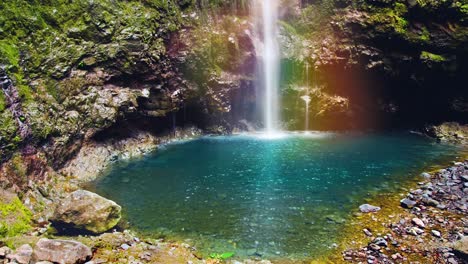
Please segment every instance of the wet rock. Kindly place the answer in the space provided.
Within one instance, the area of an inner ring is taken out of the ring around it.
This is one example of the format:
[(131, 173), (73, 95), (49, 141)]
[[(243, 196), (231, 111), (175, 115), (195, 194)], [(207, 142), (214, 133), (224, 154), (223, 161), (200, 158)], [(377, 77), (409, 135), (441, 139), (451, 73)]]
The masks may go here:
[(406, 198), (400, 201), (402, 207), (410, 209), (413, 208), (416, 204), (416, 202), (410, 199)]
[(114, 202), (89, 191), (79, 190), (70, 194), (69, 196), (62, 200), (56, 209), (51, 220), (55, 224), (60, 227), (69, 228), (88, 231), (94, 233), (102, 233), (114, 227), (120, 221), (121, 215), (121, 207)]
[(37, 261), (47, 261), (55, 263), (68, 264), (83, 263), (90, 259), (92, 255), (91, 249), (79, 242), (70, 240), (53, 240), (44, 238), (39, 240), (35, 246), (34, 251), (34, 259)]
[(14, 253), (12, 254), (7, 255), (7, 259), (14, 261), (20, 264), (29, 264), (32, 258), (33, 250), (31, 246), (27, 244), (25, 244), (16, 249)]
[(364, 204), (359, 206), (360, 211), (364, 213), (376, 212), (382, 209), (379, 207), (368, 204)]

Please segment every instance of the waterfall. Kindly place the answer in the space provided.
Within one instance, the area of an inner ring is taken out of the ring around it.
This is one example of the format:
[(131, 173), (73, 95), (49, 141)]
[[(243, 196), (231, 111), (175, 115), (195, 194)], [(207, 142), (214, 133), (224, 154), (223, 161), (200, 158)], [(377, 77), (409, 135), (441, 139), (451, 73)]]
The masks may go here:
[(305, 129), (303, 129), (307, 132), (309, 129), (309, 105), (311, 101), (311, 98), (309, 94), (309, 64), (307, 61), (305, 65), (306, 67), (306, 84), (305, 86), (306, 94), (300, 98), (303, 100), (304, 100), (306, 105), (305, 110)]
[(259, 52), (262, 58), (258, 60), (261, 77), (261, 88), (264, 89), (264, 95), (261, 104), (263, 104), (263, 115), (265, 130), (266, 134), (274, 134), (278, 132), (280, 120), (279, 105), (279, 93), (280, 71), (280, 50), (278, 40), (278, 0), (254, 0), (256, 11), (255, 15), (257, 20), (257, 33), (261, 35), (259, 39), (263, 40), (262, 48)]
[(309, 95), (305, 95), (300, 98), (305, 101), (306, 106), (305, 107), (305, 131), (308, 131), (309, 129), (309, 106), (311, 99)]

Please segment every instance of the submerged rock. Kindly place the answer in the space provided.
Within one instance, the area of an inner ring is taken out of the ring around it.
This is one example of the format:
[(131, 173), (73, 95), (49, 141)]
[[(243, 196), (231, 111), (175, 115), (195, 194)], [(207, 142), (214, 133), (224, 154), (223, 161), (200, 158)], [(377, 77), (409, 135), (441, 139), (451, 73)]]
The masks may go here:
[(79, 242), (70, 240), (52, 240), (43, 238), (38, 241), (34, 249), (34, 260), (39, 261), (47, 261), (55, 263), (68, 264), (83, 263), (90, 259), (92, 255), (91, 249)]
[(359, 206), (360, 211), (364, 213), (375, 212), (379, 211), (382, 209), (379, 207), (368, 204), (362, 204), (364, 205)]
[(116, 226), (121, 217), (121, 207), (114, 202), (89, 191), (79, 190), (72, 193), (60, 202), (59, 206), (57, 207), (51, 220), (52, 222), (60, 227), (84, 230), (94, 233), (102, 233)]

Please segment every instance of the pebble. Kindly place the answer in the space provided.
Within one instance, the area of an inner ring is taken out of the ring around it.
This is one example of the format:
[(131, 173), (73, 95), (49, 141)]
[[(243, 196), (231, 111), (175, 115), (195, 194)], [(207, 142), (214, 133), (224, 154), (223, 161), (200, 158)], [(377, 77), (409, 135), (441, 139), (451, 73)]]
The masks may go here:
[(370, 245), (369, 243), (369, 247), (373, 250), (376, 251), (380, 250), (381, 247), (375, 244), (371, 243)]
[(387, 247), (388, 243), (387, 242), (384, 238), (380, 237), (378, 237), (374, 239), (373, 242), (375, 244), (379, 246), (383, 246)]
[(372, 236), (372, 232), (371, 232), (367, 229), (363, 229), (363, 231), (367, 236), (371, 237)]
[(416, 227), (412, 227), (406, 232), (409, 234), (414, 235), (412, 236), (417, 236), (423, 233), (424, 233), (424, 231)]
[(424, 223), (421, 219), (417, 218), (413, 218), (412, 221), (414, 224), (422, 228), (425, 228), (425, 224)]
[(124, 243), (124, 244), (121, 245), (121, 247), (123, 250), (127, 250), (131, 247), (129, 245)]
[(440, 238), (441, 237), (441, 233), (440, 232), (436, 230), (432, 230), (431, 233), (436, 237)]

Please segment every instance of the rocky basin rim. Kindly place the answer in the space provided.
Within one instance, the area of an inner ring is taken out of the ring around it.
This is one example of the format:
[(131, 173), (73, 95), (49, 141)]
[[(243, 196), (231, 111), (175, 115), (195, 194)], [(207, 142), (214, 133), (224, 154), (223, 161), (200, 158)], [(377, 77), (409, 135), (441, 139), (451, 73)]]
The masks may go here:
[[(386, 255), (377, 250), (371, 240), (369, 244), (369, 236), (362, 229), (372, 233), (370, 237), (374, 238), (376, 234), (385, 234), (384, 231), (379, 231), (390, 215), (393, 222), (397, 222), (408, 217), (408, 212), (403, 212), (395, 216), (395, 210), (403, 210), (399, 202), (402, 195), (406, 195), (406, 191), (402, 193), (398, 192), (391, 194), (374, 195), (367, 201), (371, 204), (376, 204), (382, 207), (381, 211), (373, 213), (357, 213), (350, 223), (343, 231), (343, 240), (332, 254), (321, 260), (313, 260), (322, 262), (345, 263), (357, 259), (362, 260), (364, 255), (367, 260), (384, 261)], [(125, 230), (124, 232), (115, 230), (110, 233), (107, 232), (100, 235), (70, 236), (65, 236), (58, 234), (57, 238), (68, 240), (76, 240), (81, 242), (85, 245), (90, 245), (95, 253), (93, 259), (98, 259), (104, 255), (108, 257), (109, 252), (105, 251), (119, 252), (125, 255), (132, 256), (129, 252), (135, 247), (138, 249), (139, 255), (133, 257), (137, 259), (144, 255), (144, 259), (151, 259), (156, 255), (153, 251), (148, 257), (144, 253), (146, 249), (155, 247), (166, 250), (165, 258), (172, 259), (169, 261), (175, 261), (174, 256), (169, 253), (175, 250), (180, 251), (178, 256), (176, 257), (177, 261), (172, 263), (184, 263), (187, 261), (202, 261), (199, 263), (216, 263), (220, 261), (216, 259), (205, 259), (197, 253), (196, 249), (183, 241), (168, 242), (139, 235), (134, 231)], [(13, 238), (7, 240), (7, 244), (17, 246), (21, 246), (23, 242), (31, 242), (39, 240), (42, 237), (56, 237), (46, 233), (49, 232), (43, 228), (49, 225), (42, 219), (34, 219), (38, 225), (30, 235)], [(439, 169), (446, 167), (442, 164), (437, 164), (430, 170), (425, 170), (430, 172), (430, 178), (426, 175), (423, 180), (418, 175), (406, 182), (402, 183), (402, 189), (419, 187), (424, 183), (431, 182)], [(88, 178), (75, 181), (58, 182), (56, 187), (64, 192), (57, 196), (64, 197), (73, 190), (79, 190), (83, 184), (93, 178)], [(393, 251), (394, 253), (388, 259), (396, 256), (394, 260), (403, 259), (406, 253)], [(296, 263), (296, 261), (289, 259), (277, 259), (272, 263)], [(266, 260), (254, 259), (248, 260), (243, 260), (247, 263), (270, 263)], [(415, 260), (425, 260), (427, 256), (418, 256), (418, 251), (412, 255)], [(446, 229), (442, 226), (435, 231), (444, 234), (448, 234), (450, 230)], [(190, 134), (193, 136), (182, 136), (183, 139), (200, 137), (203, 134)], [(139, 152), (133, 158), (139, 158), (149, 152)], [(356, 251), (359, 253), (350, 253), (358, 244), (362, 247)], [(449, 255), (445, 260), (457, 258), (452, 255), (451, 251), (447, 251)], [(458, 166), (468, 166), (468, 163), (452, 162)], [(363, 248), (369, 249), (369, 254), (361, 252)], [(427, 241), (428, 245), (438, 245), (433, 241)], [(167, 143), (177, 141), (173, 139), (164, 141)], [(466, 217), (466, 210), (461, 216), (461, 218)], [(385, 239), (390, 241), (387, 235), (382, 235)], [(27, 247), (24, 247), (20, 250), (29, 250)], [(170, 263), (172, 262), (164, 262), (162, 257), (161, 263)], [(466, 160), (467, 156), (459, 160)], [(105, 241), (106, 245), (102, 245), (103, 241)], [(354, 259), (349, 259), (351, 255)], [(451, 165), (448, 169), (453, 168)], [(153, 147), (150, 151), (154, 151)], [(105, 166), (112, 165), (110, 163)], [(454, 236), (450, 239), (454, 240)], [(401, 244), (405, 244), (404, 240)], [(14, 257), (14, 254), (9, 257)]]

